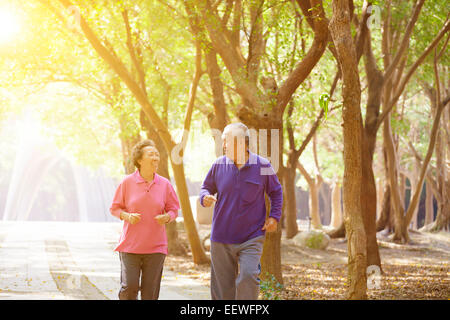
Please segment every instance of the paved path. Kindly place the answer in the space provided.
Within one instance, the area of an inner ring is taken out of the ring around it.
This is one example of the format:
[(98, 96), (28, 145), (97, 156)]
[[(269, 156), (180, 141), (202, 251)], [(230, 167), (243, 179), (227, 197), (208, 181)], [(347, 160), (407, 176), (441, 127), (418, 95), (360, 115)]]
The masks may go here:
[[(107, 299), (118, 299), (117, 295), (120, 285), (120, 267), (118, 253), (113, 250), (119, 238), (122, 223), (104, 223), (92, 222), (88, 223), (72, 222), (4, 222), (0, 221), (0, 299)], [(160, 299), (170, 300), (210, 299), (209, 288), (180, 274), (164, 270), (161, 286)]]

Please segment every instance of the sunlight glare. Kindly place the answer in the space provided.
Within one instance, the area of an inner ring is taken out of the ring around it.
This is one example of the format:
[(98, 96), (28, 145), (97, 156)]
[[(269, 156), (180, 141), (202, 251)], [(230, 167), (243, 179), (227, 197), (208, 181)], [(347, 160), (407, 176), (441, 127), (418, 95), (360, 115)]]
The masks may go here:
[(0, 44), (2, 44), (10, 41), (17, 35), (20, 30), (20, 24), (18, 19), (16, 15), (10, 10), (8, 8), (0, 7)]

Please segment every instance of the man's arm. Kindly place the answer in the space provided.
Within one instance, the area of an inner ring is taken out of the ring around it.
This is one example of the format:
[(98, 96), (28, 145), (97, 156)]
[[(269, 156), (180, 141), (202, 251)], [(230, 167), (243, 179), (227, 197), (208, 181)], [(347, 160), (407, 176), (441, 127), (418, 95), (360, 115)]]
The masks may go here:
[(201, 187), (200, 194), (199, 193), (200, 201), (201, 206), (205, 206), (203, 202), (204, 197), (208, 195), (214, 195), (217, 191), (216, 185), (215, 182), (215, 165), (214, 163), (208, 172), (206, 177)]
[(267, 175), (266, 192), (270, 200), (271, 206), (269, 216), (277, 220), (277, 222), (280, 220), (282, 211), (282, 204), (283, 200), (282, 187), (275, 173), (272, 168), (273, 174)]

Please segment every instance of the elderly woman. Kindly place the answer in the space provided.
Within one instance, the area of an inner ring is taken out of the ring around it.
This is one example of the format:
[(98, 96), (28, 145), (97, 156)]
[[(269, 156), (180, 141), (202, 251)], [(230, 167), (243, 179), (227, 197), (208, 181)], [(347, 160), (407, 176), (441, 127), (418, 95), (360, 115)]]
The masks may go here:
[(165, 224), (177, 218), (179, 207), (179, 202), (173, 187), (167, 179), (156, 174), (160, 158), (154, 142), (150, 140), (145, 140), (134, 146), (132, 154), (133, 161), (137, 169), (134, 173), (126, 176), (117, 188), (110, 210), (111, 214), (124, 221), (122, 233), (118, 245), (115, 249), (119, 254), (121, 265), (121, 288), (119, 292), (119, 300), (136, 300), (140, 288), (142, 300), (158, 300), (164, 260), (168, 252)]

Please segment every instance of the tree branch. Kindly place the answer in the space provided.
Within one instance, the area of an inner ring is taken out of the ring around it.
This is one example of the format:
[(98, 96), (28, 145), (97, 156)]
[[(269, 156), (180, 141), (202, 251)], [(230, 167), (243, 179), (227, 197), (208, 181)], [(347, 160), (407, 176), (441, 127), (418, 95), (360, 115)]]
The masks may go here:
[(409, 21), (399, 49), (396, 55), (384, 73), (383, 77), (387, 80), (391, 77), (398, 63), (402, 57), (408, 47), (412, 31), (417, 20), (425, 0), (417, 0), (417, 1), (413, 10), (413, 13)]
[(445, 24), (441, 30), (429, 46), (425, 50), (422, 54), (411, 67), (408, 72), (402, 80), (392, 100), (390, 100), (388, 105), (379, 118), (377, 128), (381, 125), (386, 117), (394, 107), (402, 93), (407, 83), (420, 64), (423, 62), (428, 55), (439, 42), (444, 35), (450, 30), (450, 20), (447, 20)]

